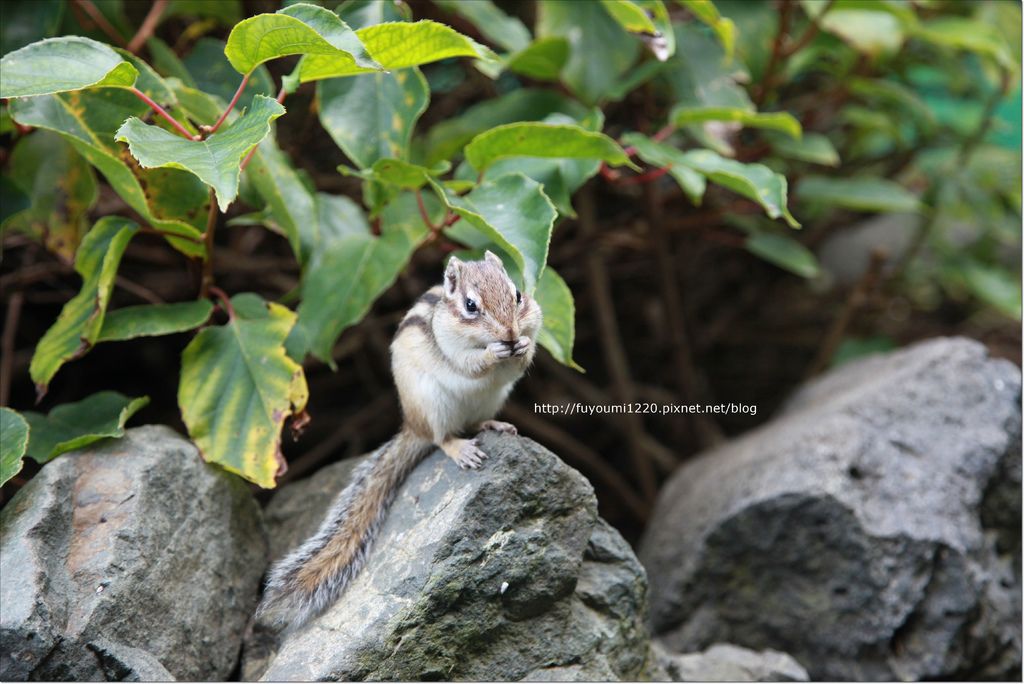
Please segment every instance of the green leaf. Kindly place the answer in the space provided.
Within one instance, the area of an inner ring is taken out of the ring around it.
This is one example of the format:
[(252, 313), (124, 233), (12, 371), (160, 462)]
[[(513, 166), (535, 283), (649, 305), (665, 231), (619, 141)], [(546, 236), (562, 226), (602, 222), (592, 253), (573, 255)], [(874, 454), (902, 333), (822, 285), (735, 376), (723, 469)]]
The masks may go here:
[(669, 117), (675, 125), (680, 126), (709, 121), (736, 122), (745, 126), (780, 131), (796, 139), (800, 138), (802, 134), (802, 128), (799, 122), (790, 114), (786, 112), (753, 112), (735, 108), (704, 107), (696, 108), (685, 106), (676, 106)]
[(237, 196), (241, 159), (255, 146), (269, 134), (271, 122), (286, 111), (276, 100), (258, 94), (253, 101), (253, 107), (233, 123), (204, 140), (189, 140), (152, 125), (148, 125), (134, 117), (127, 120), (116, 133), (115, 140), (128, 143), (132, 154), (144, 168), (167, 167), (189, 171), (215, 189), (219, 208), (223, 213)]
[(752, 235), (746, 239), (745, 248), (752, 253), (799, 276), (806, 278), (814, 278), (821, 272), (815, 255), (800, 243), (790, 237), (773, 233), (763, 232)]
[(518, 18), (507, 15), (489, 0), (475, 0), (471, 3), (460, 0), (435, 0), (435, 4), (448, 11), (462, 16), (475, 26), (485, 38), (505, 49), (514, 52), (524, 49), (531, 41), (530, 32)]
[(829, 367), (834, 368), (859, 358), (874, 354), (890, 351), (899, 347), (892, 339), (886, 336), (875, 336), (864, 338), (848, 337), (843, 339), (830, 361)]
[[(871, 3), (864, 7), (838, 5), (826, 12), (821, 12), (816, 21), (822, 29), (837, 36), (859, 52), (872, 56), (895, 53), (899, 50), (905, 39), (904, 25), (900, 18), (886, 9), (884, 3)], [(815, 4), (805, 1), (804, 6), (813, 16), (814, 10), (809, 8)]]
[(11, 179), (31, 199), (30, 207), (8, 221), (4, 227), (31, 235), (45, 244), (46, 248), (69, 263), (73, 261), (75, 252), (88, 227), (88, 212), (95, 203), (97, 196), (96, 180), (91, 167), (62, 137), (49, 131), (42, 130), (18, 140), (10, 157)]
[(265, 488), (274, 487), (280, 453), (281, 429), (289, 416), (303, 411), (309, 395), (302, 367), (287, 356), (283, 345), (296, 321), (296, 315), (279, 304), (265, 302), (255, 294), (240, 294), (232, 298), (234, 315), (227, 324), (203, 329), (183, 351), (178, 401), (188, 431), (204, 458)]
[(808, 176), (801, 179), (796, 189), (796, 195), (802, 202), (815, 203), (866, 212), (888, 212), (895, 213), (920, 211), (922, 207), (920, 200), (897, 183), (883, 178), (867, 176), (844, 178), (836, 178), (821, 176)]
[(121, 256), (138, 227), (132, 220), (114, 216), (101, 218), (84, 238), (76, 255), (75, 270), (83, 277), (83, 284), (79, 293), (64, 306), (57, 320), (39, 340), (30, 364), (30, 374), (36, 385), (39, 396), (44, 395), (51, 379), (65, 362), (79, 357), (88, 351), (98, 338)]
[(575, 334), (575, 307), (572, 293), (562, 278), (552, 268), (546, 267), (539, 281), (534, 296), (543, 313), (543, 323), (537, 339), (538, 343), (550, 352), (554, 358), (563, 364), (582, 372), (582, 368), (573, 360), (572, 356)]
[(521, 75), (540, 80), (557, 81), (569, 57), (569, 44), (565, 39), (558, 37), (547, 37), (538, 39), (523, 49), (506, 57), (503, 61), (503, 65), (507, 70)]
[(64, 36), (57, 38), (48, 38), (26, 46), (3, 56), (0, 60), (0, 98), (24, 97), (79, 90), (92, 87), (116, 87), (129, 88), (134, 85), (138, 74), (137, 70), (110, 47), (91, 39), (77, 36)]
[(0, 229), (3, 228), (8, 219), (27, 209), (31, 206), (31, 198), (6, 175), (0, 176)]
[(673, 30), (677, 47), (676, 55), (667, 62), (669, 68), (665, 70), (665, 76), (679, 106), (692, 109), (711, 108), (729, 108), (754, 112), (755, 108), (746, 91), (738, 82), (750, 80), (748, 75), (740, 60), (731, 61), (721, 44), (700, 27), (691, 22), (675, 24)]
[(350, 234), (325, 245), (315, 266), (309, 269), (302, 286), (302, 301), (298, 310), (299, 321), (308, 339), (311, 353), (333, 367), (331, 352), (335, 341), (345, 329), (361, 320), (377, 297), (393, 283), (427, 233), (418, 211), (414, 197), (407, 192), (385, 207), (381, 215), (381, 235), (377, 237), (369, 234)]
[(696, 206), (700, 206), (706, 187), (706, 181), (705, 177), (687, 165), (685, 153), (670, 145), (653, 140), (637, 133), (629, 133), (622, 137), (624, 143), (635, 148), (639, 157), (646, 163), (659, 167), (669, 167), (669, 173), (676, 181), (687, 196)]
[[(102, 89), (11, 100), (11, 114), (19, 124), (56, 131), (66, 140), (91, 164), (100, 171), (119, 196), (150, 225), (169, 234), (180, 235), (184, 238), (169, 237), (167, 241), (180, 251), (190, 256), (202, 256), (204, 252), (198, 225), (205, 226), (205, 190), (198, 180), (183, 171), (165, 171), (159, 179), (166, 182), (169, 174), (178, 174), (185, 179), (192, 179), (202, 192), (202, 201), (195, 206), (193, 192), (168, 195), (163, 193), (164, 184), (146, 182), (145, 189), (139, 179), (146, 181), (149, 175), (139, 169), (137, 174), (121, 156), (121, 151), (114, 141), (114, 132), (128, 116), (140, 116), (149, 108), (129, 93), (115, 89)], [(178, 181), (173, 185), (180, 191), (185, 181)]]
[(307, 189), (285, 155), (278, 147), (273, 137), (267, 137), (259, 146), (246, 171), (246, 176), (266, 203), (266, 207), (270, 213), (271, 222), (267, 225), (286, 236), (298, 261), (302, 264), (306, 263), (316, 243), (318, 222), (313, 194)]
[(239, 0), (173, 0), (164, 13), (164, 17), (178, 16), (212, 18), (217, 19), (223, 26), (231, 26), (239, 21), (242, 17), (242, 8)]
[(186, 66), (169, 45), (159, 38), (154, 36), (147, 40), (146, 45), (149, 51), (153, 66), (162, 76), (178, 78), (186, 87), (197, 88), (196, 83)]
[(415, 123), (426, 109), (429, 99), (429, 90), (426, 80), (417, 68), (389, 73), (367, 74), (344, 79), (334, 79), (320, 82), (317, 86), (317, 96), (320, 103), (320, 122), (331, 137), (351, 161), (361, 168), (371, 167), (378, 159), (388, 158), (408, 159), (409, 145)]
[(744, 164), (721, 156), (709, 150), (695, 150), (684, 153), (684, 163), (713, 182), (729, 189), (760, 204), (771, 219), (783, 217), (792, 228), (801, 226), (787, 209), (787, 182), (785, 177), (760, 164)]
[(520, 173), (515, 173), (483, 181), (470, 193), (461, 197), (448, 192), (443, 194), (447, 203), (463, 220), (454, 224), (449, 232), (457, 239), (461, 232), (466, 230), (464, 222), (492, 241), (513, 258), (524, 277), (523, 290), (532, 294), (545, 267), (552, 228), (557, 211), (538, 183)]
[(537, 6), (538, 15), (536, 32), (538, 37), (563, 37), (570, 43), (570, 57), (562, 73), (563, 80), (572, 92), (590, 105), (603, 99), (635, 61), (640, 45), (611, 17), (599, 2), (564, 2), (560, 0), (541, 0)]
[(30, 438), (27, 455), (42, 465), (63, 453), (75, 450), (102, 439), (123, 437), (126, 421), (140, 409), (149, 403), (149, 396), (130, 398), (113, 391), (104, 391), (92, 395), (80, 401), (56, 407), (46, 415), (34, 412), (25, 412), (25, 417), (30, 426)]
[(360, 29), (356, 33), (374, 59), (386, 70), (396, 70), (421, 65), (448, 58), (463, 56), (489, 61), (496, 59), (496, 55), (488, 48), (444, 25), (430, 20), (423, 20), (416, 22), (401, 21), (377, 24)]
[(1004, 314), (1018, 321), (1021, 321), (1022, 293), (1019, 276), (1009, 271), (996, 266), (984, 264), (974, 261), (969, 261), (959, 270), (970, 291), (981, 300)]
[[(204, 116), (200, 121), (209, 125), (215, 122), (226, 105), (232, 98), (239, 84), (239, 77), (225, 55), (226, 41), (205, 36), (198, 40), (182, 61), (194, 82), (191, 87), (219, 98), (222, 102), (213, 116)], [(246, 86), (236, 105), (236, 112), (251, 107), (252, 98), (257, 94), (272, 96), (277, 95), (274, 82), (266, 66), (261, 65), (253, 70)]]
[(343, 20), (350, 26), (356, 29), (363, 28), (371, 25), (394, 21), (407, 20), (411, 18), (411, 10), (406, 3), (396, 3), (392, 0), (346, 0), (337, 7), (336, 11)]
[[(327, 71), (329, 75), (353, 74), (379, 70), (380, 66), (369, 56), (356, 34), (335, 13), (318, 6), (302, 3), (285, 8), (274, 14), (259, 14), (236, 24), (229, 35), (225, 49), (225, 54), (232, 66), (241, 74), (245, 74), (266, 61), (290, 55), (311, 55), (323, 58), (308, 63), (304, 60), (299, 72), (307, 75), (320, 71)], [(299, 76), (304, 81), (313, 79)]]
[[(371, 180), (409, 190), (418, 189), (429, 182), (431, 178), (441, 175), (451, 169), (449, 164), (443, 163), (434, 168), (429, 168), (396, 159), (379, 159), (369, 170), (353, 173), (367, 180)], [(339, 170), (347, 173), (342, 166)]]
[(561, 112), (575, 119), (581, 119), (588, 111), (581, 105), (551, 90), (519, 89), (493, 99), (486, 100), (469, 108), (461, 114), (437, 124), (428, 133), (424, 143), (426, 164), (431, 166), (440, 161), (452, 158), (475, 136), (497, 126), (518, 121), (540, 120), (554, 112)]
[(626, 165), (636, 168), (619, 145), (605, 134), (589, 131), (577, 125), (564, 125), (534, 122), (521, 122), (500, 126), (478, 135), (464, 149), (466, 161), (479, 171), (483, 171), (495, 161), (509, 157), (580, 158), (603, 160), (614, 166)]
[(990, 59), (1003, 68), (1013, 70), (1018, 66), (1008, 45), (996, 28), (982, 21), (954, 16), (944, 16), (923, 23), (911, 34), (916, 38), (923, 40), (943, 48), (971, 52)]
[(840, 162), (838, 153), (827, 136), (822, 134), (810, 133), (797, 140), (783, 136), (771, 136), (770, 140), (773, 150), (778, 154), (784, 157), (832, 167), (838, 166)]
[(29, 425), (20, 414), (6, 407), (0, 407), (0, 431), (3, 437), (0, 441), (0, 485), (4, 484), (20, 472), (23, 466), (22, 460), (26, 452), (30, 433)]
[(600, 0), (603, 7), (614, 20), (626, 31), (632, 33), (655, 34), (657, 30), (651, 19), (641, 7), (629, 0)]
[(213, 305), (208, 299), (168, 304), (143, 305), (121, 308), (107, 313), (96, 342), (105, 342), (126, 340), (146, 336), (159, 336), (192, 330), (206, 322), (212, 313)]
[(37, 0), (33, 2), (3, 3), (0, 7), (0, 54), (6, 54), (39, 40), (55, 35), (59, 30), (65, 3), (61, 0)]
[(687, 8), (700, 21), (712, 28), (721, 44), (725, 54), (726, 60), (731, 60), (733, 56), (735, 47), (736, 27), (732, 20), (721, 16), (711, 0), (677, 0), (679, 4)]

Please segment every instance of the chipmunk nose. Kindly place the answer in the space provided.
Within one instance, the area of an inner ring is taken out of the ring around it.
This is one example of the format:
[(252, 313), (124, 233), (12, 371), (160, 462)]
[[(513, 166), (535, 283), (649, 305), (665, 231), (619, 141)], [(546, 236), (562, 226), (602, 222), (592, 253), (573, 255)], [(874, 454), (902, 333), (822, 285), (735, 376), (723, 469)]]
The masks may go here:
[(511, 327), (507, 329), (505, 342), (510, 345), (514, 345), (518, 338), (518, 334)]

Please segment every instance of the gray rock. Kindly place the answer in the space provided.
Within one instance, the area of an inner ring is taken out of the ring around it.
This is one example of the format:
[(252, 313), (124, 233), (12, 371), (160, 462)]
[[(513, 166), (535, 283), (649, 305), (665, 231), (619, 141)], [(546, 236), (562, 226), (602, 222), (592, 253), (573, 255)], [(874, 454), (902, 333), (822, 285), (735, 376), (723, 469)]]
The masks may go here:
[(149, 426), (129, 430), (123, 439), (107, 440), (48, 463), (0, 513), (0, 680), (100, 680), (105, 679), (170, 680), (221, 680), (228, 676), (237, 662), (243, 631), (253, 609), (266, 559), (266, 544), (259, 507), (242, 480), (202, 461), (194, 446), (167, 427)]
[[(479, 471), (463, 471), (438, 451), (421, 463), (402, 486), (365, 568), (334, 607), (278, 644), (259, 626), (244, 648), (243, 677), (273, 680), (420, 680), (441, 679), (574, 681), (637, 678), (648, 668), (649, 644), (644, 625), (645, 573), (626, 542), (597, 515), (595, 498), (590, 483), (552, 454), (528, 439), (486, 434), (482, 446), (491, 457)], [(331, 499), (342, 487), (352, 464), (332, 468), (282, 490), (267, 508), (272, 534), (296, 543), (316, 528)]]
[(651, 581), (652, 629), (676, 652), (699, 650), (720, 641), (757, 649), (774, 648), (794, 655), (816, 679), (1019, 678), (1021, 646), (1020, 528), (1020, 370), (1008, 362), (989, 359), (981, 344), (963, 339), (938, 339), (841, 367), (803, 389), (770, 424), (685, 464), (663, 490), (640, 550)]
[(808, 681), (809, 677), (805, 669), (795, 660), (787, 654), (771, 650), (755, 651), (729, 644), (715, 644), (704, 652), (683, 654), (671, 653), (655, 641), (653, 647), (657, 663), (663, 669), (656, 673), (654, 679), (687, 682), (695, 681), (716, 682), (761, 682)]

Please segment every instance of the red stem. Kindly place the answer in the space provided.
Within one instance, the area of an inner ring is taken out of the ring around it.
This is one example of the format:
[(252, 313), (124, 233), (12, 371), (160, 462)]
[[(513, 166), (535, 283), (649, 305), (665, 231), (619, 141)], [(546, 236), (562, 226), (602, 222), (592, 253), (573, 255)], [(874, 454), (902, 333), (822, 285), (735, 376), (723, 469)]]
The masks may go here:
[(623, 178), (617, 182), (621, 185), (630, 185), (648, 183), (668, 173), (671, 168), (671, 165), (668, 166), (652, 169), (642, 174), (633, 177)]
[(442, 225), (434, 225), (429, 218), (421, 192), (418, 188), (415, 193), (418, 207), (423, 221), (430, 231), (436, 233)]
[(224, 309), (228, 315), (231, 321), (235, 320), (236, 315), (228, 295), (221, 289), (215, 286), (209, 286), (209, 292), (221, 300)]
[(153, 33), (168, 3), (168, 0), (155, 0), (138, 31), (128, 44), (126, 49), (133, 54), (137, 53)]
[[(255, 145), (249, 152), (240, 165), (240, 171), (244, 171), (249, 163), (259, 145)], [(283, 103), (284, 99), (286, 98), (287, 94), (283, 87), (282, 87), (276, 99), (278, 103)]]
[(158, 114), (166, 120), (183, 136), (190, 140), (200, 140), (199, 136), (193, 135), (181, 124), (172, 116), (158, 104), (138, 89), (133, 86), (130, 90), (140, 99), (148, 105)]
[(228, 116), (235, 106), (245, 88), (246, 88), (252, 72), (248, 72), (243, 78), (232, 99), (225, 110), (213, 126), (209, 130), (209, 134), (216, 132)]

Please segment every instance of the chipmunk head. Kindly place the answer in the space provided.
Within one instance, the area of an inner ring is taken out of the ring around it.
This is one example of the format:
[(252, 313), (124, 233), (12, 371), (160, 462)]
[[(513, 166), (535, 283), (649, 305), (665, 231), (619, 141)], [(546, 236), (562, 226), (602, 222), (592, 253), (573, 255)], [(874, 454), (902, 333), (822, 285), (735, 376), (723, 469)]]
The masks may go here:
[(521, 292), (508, 275), (500, 258), (488, 250), (483, 260), (466, 262), (451, 256), (445, 271), (443, 287), (445, 299), (443, 307), (445, 318), (459, 326), (460, 333), (468, 337), (477, 346), (485, 346), (496, 341), (512, 344), (522, 335), (535, 336), (537, 327), (533, 319), (539, 317), (539, 308), (529, 296)]

